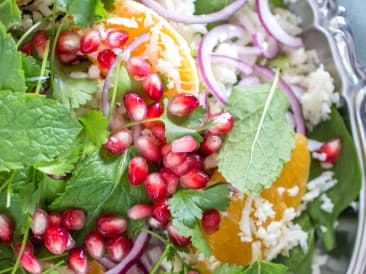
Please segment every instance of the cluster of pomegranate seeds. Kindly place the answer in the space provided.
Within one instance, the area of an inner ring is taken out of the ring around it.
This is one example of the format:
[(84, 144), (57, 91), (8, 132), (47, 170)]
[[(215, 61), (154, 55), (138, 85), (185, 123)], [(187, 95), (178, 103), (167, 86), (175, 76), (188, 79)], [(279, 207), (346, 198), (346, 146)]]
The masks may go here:
[(331, 167), (338, 159), (340, 155), (342, 148), (342, 143), (340, 139), (331, 139), (323, 144), (316, 152), (324, 156), (324, 159), (320, 160), (320, 164), (324, 167), (326, 168)]

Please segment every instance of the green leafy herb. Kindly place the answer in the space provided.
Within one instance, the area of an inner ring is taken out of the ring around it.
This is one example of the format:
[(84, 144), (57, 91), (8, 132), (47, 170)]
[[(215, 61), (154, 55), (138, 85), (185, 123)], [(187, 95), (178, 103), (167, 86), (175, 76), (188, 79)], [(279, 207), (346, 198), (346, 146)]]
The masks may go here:
[(247, 268), (245, 270), (243, 273), (244, 274), (288, 274), (290, 273), (287, 267), (281, 264), (271, 263), (273, 262), (260, 261), (256, 261), (251, 265)]
[(17, 5), (16, 0), (0, 0), (0, 22), (4, 25), (6, 29), (8, 29), (15, 24), (21, 21), (21, 13)]
[[(37, 86), (38, 79), (41, 73), (41, 64), (38, 60), (31, 56), (28, 56), (24, 54), (22, 54), (22, 64), (25, 76), (25, 81), (27, 89), (27, 91), (30, 91)], [(47, 69), (45, 75), (46, 75), (50, 74), (48, 70)], [(43, 83), (47, 80), (46, 79), (42, 81), (44, 82)]]
[(198, 108), (189, 115), (182, 117), (175, 117), (170, 116), (169, 118), (176, 124), (180, 126), (197, 128), (203, 125), (205, 115), (207, 111), (201, 106), (198, 107)]
[(0, 91), (0, 152), (0, 170), (15, 169), (21, 168), (25, 166), (32, 166), (38, 163), (48, 161), (53, 161), (61, 154), (71, 149), (73, 143), (81, 128), (77, 121), (73, 118), (65, 107), (57, 102), (35, 94), (17, 93), (13, 93), (6, 91)]
[(134, 90), (141, 90), (140, 83), (131, 78), (125, 66), (123, 65), (118, 69), (114, 69), (111, 79), (111, 86), (109, 90), (109, 94), (111, 98), (112, 97), (114, 86), (117, 85), (116, 101), (122, 101), (124, 94), (129, 91)]
[[(195, 14), (199, 15), (204, 14), (206, 14), (216, 12), (226, 7), (230, 2), (229, 0), (197, 0), (194, 2), (195, 6)], [(208, 24), (207, 28), (210, 29), (221, 23), (219, 22), (216, 22)]]
[(109, 135), (108, 126), (108, 121), (101, 111), (95, 110), (93, 110), (79, 117), (79, 119), (83, 125), (86, 132), (90, 139), (90, 141), (98, 147), (105, 143)]
[(228, 274), (226, 273), (235, 274), (241, 274), (245, 273), (245, 267), (241, 266), (234, 265), (230, 265), (226, 263), (216, 268), (213, 274)]
[(285, 4), (284, 0), (269, 0), (270, 4), (277, 7), (282, 8), (286, 8), (286, 4)]
[(287, 97), (278, 89), (276, 89), (276, 82), (272, 86), (268, 85), (245, 87), (235, 87), (228, 101), (227, 109), (234, 117), (234, 128), (228, 135), (226, 140), (218, 156), (218, 162), (219, 170), (226, 179), (242, 192), (250, 194), (258, 194), (265, 188), (270, 187), (281, 172), (285, 163), (290, 159), (291, 153), (294, 146), (294, 132), (292, 127), (286, 119), (285, 114), (288, 110), (289, 103)]

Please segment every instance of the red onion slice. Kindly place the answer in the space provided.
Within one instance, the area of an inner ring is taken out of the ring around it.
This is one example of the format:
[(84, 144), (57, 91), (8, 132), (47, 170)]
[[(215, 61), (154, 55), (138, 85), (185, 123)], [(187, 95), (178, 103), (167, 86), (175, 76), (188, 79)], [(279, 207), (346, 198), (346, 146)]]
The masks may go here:
[(257, 77), (253, 75), (252, 75), (242, 78), (238, 84), (238, 86), (249, 86), (260, 85), (261, 83), (260, 79)]
[(279, 54), (279, 46), (276, 40), (274, 39), (270, 36), (268, 37), (268, 41), (265, 40), (265, 36), (262, 32), (257, 32), (252, 35), (252, 40), (254, 45), (261, 49), (261, 51), (264, 57), (267, 58), (271, 59), (275, 57)]
[(212, 54), (211, 57), (212, 62), (216, 64), (223, 64), (232, 66), (241, 72), (246, 75), (253, 73), (253, 68), (249, 65), (245, 63), (245, 62), (238, 59), (223, 55), (220, 55)]
[(203, 24), (226, 20), (232, 15), (246, 4), (249, 0), (238, 0), (227, 6), (220, 11), (208, 14), (200, 15), (192, 15), (190, 16), (179, 14), (173, 10), (169, 10), (162, 6), (157, 2), (153, 0), (141, 0), (141, 2), (153, 10), (161, 16), (165, 18), (170, 20), (187, 24)]
[(256, 5), (259, 18), (263, 26), (269, 34), (273, 37), (278, 41), (286, 46), (293, 48), (298, 48), (302, 46), (302, 41), (300, 38), (291, 36), (285, 31), (282, 28), (279, 24), (275, 16), (271, 12), (268, 0), (256, 0)]

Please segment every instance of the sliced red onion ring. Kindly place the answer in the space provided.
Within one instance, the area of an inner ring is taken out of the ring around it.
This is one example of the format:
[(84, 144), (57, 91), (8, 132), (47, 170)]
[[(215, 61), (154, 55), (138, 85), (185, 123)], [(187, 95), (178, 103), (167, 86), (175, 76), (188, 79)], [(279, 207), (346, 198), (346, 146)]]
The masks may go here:
[(240, 86), (250, 86), (257, 85), (261, 84), (261, 82), (259, 78), (253, 75), (252, 75), (245, 77), (241, 79), (241, 81), (237, 84)]
[(240, 55), (249, 56), (258, 56), (262, 54), (263, 53), (262, 49), (256, 46), (257, 47), (238, 47), (238, 51)]
[[(281, 78), (280, 78), (279, 82), (279, 86), (282, 91), (286, 93), (289, 99), (294, 116), (296, 127), (297, 132), (302, 134), (305, 135), (306, 133), (306, 128), (304, 118), (302, 112), (301, 106), (298, 100), (289, 85)], [(266, 78), (273, 82), (275, 75), (275, 74), (272, 69), (263, 66), (257, 65), (255, 65), (254, 68), (255, 74)]]
[(114, 268), (116, 265), (116, 263), (115, 263), (108, 258), (106, 257), (102, 257), (104, 258), (97, 259), (97, 262), (103, 266), (104, 268), (109, 269)]
[(211, 57), (212, 62), (216, 64), (226, 64), (232, 66), (244, 74), (248, 75), (252, 73), (253, 73), (253, 68), (247, 64), (245, 62), (238, 59), (223, 55), (220, 55), (212, 54)]
[(237, 0), (232, 3), (221, 10), (217, 12), (201, 15), (189, 15), (191, 16), (183, 15), (178, 13), (173, 10), (169, 10), (162, 6), (157, 2), (153, 0), (141, 0), (141, 2), (153, 10), (161, 16), (165, 18), (170, 20), (187, 24), (203, 24), (226, 20), (232, 15), (245, 5), (249, 0)]
[(279, 46), (276, 40), (274, 39), (270, 36), (268, 37), (268, 41), (265, 40), (265, 36), (262, 32), (257, 32), (252, 35), (252, 40), (254, 45), (261, 49), (261, 51), (264, 57), (267, 58), (271, 59), (277, 56), (279, 52)]
[(294, 48), (298, 48), (302, 46), (302, 41), (300, 38), (291, 36), (285, 31), (282, 28), (279, 24), (276, 18), (271, 12), (268, 0), (256, 0), (256, 5), (259, 18), (263, 26), (269, 34), (281, 43), (289, 47)]

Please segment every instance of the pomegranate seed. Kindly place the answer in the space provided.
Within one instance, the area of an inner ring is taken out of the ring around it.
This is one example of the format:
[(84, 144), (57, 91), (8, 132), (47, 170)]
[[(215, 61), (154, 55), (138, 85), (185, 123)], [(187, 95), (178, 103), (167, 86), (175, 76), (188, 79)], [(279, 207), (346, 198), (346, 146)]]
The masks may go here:
[(204, 188), (209, 181), (209, 176), (205, 173), (203, 171), (197, 170), (191, 170), (180, 178), (180, 183), (183, 188), (197, 189)]
[(214, 209), (210, 209), (203, 212), (202, 219), (202, 226), (205, 232), (209, 234), (211, 234), (215, 232), (219, 229), (220, 220), (221, 218), (219, 213), (218, 210)]
[(57, 255), (61, 254), (67, 250), (67, 246), (69, 238), (69, 234), (67, 230), (65, 228), (59, 227), (48, 227), (45, 232), (44, 237), (44, 244), (47, 249), (52, 253)]
[(5, 215), (4, 214), (0, 214), (0, 242), (3, 242), (8, 244), (12, 243), (13, 239), (14, 229), (14, 224), (12, 220)]
[(31, 42), (34, 50), (37, 52), (38, 56), (38, 57), (43, 58), (45, 48), (47, 41), (47, 34), (42, 30), (38, 30), (33, 36)]
[(205, 136), (203, 141), (200, 146), (200, 150), (205, 154), (208, 155), (213, 153), (218, 152), (222, 145), (222, 141), (220, 137), (217, 135), (213, 135), (209, 134)]
[(99, 259), (103, 257), (105, 252), (105, 245), (103, 237), (96, 231), (92, 231), (86, 236), (85, 241), (85, 245), (90, 256), (96, 259)]
[(186, 93), (182, 93), (173, 97), (168, 106), (168, 109), (170, 113), (176, 116), (180, 117), (185, 116), (190, 114), (199, 106), (199, 102), (197, 98), (194, 95)]
[(150, 64), (145, 61), (143, 57), (137, 56), (135, 57), (130, 57), (127, 63), (127, 68), (129, 72), (133, 75), (136, 80), (142, 80), (150, 74), (151, 68)]
[(178, 176), (182, 176), (184, 175), (191, 170), (192, 170), (193, 165), (192, 160), (192, 158), (188, 156), (189, 157), (186, 157), (184, 161), (180, 164), (176, 166), (170, 168), (170, 169), (174, 174)]
[(141, 157), (134, 157), (129, 163), (128, 172), (128, 176), (129, 182), (133, 185), (139, 185), (143, 183), (147, 177), (148, 175), (148, 167), (147, 163), (145, 159)]
[(112, 50), (108, 49), (104, 49), (103, 51), (99, 52), (98, 57), (97, 55), (97, 60), (102, 68), (103, 69), (108, 71), (116, 59), (117, 57), (117, 56)]
[(44, 242), (44, 234), (34, 234), (32, 231), (31, 229), (29, 234), (31, 242), (37, 244), (43, 244)]
[(33, 221), (31, 228), (32, 232), (35, 234), (43, 234), (48, 226), (49, 222), (48, 215), (44, 210), (40, 209), (36, 209), (32, 217), (32, 221)]
[(80, 56), (76, 54), (61, 53), (57, 55), (57, 56), (60, 61), (61, 62), (66, 65), (70, 65), (78, 63), (80, 60)]
[[(160, 117), (163, 113), (163, 108), (161, 104), (157, 102), (155, 103), (153, 103), (147, 107), (147, 111), (145, 119), (150, 119)], [(159, 121), (155, 121), (157, 122), (147, 122), (143, 124), (145, 128), (150, 128), (163, 123)]]
[(86, 222), (86, 216), (84, 212), (84, 211), (76, 209), (67, 209), (69, 210), (65, 210), (62, 215), (62, 224), (66, 229), (71, 230), (81, 230), (84, 226)]
[(150, 198), (151, 199), (155, 201), (163, 198), (166, 197), (167, 193), (167, 184), (160, 174), (158, 173), (151, 173), (147, 178), (145, 182), (145, 189), (147, 193)]
[(145, 136), (141, 136), (135, 140), (135, 145), (140, 154), (148, 161), (152, 162), (160, 160), (161, 156), (159, 147), (155, 143), (152, 138)]
[(160, 200), (159, 200), (154, 203), (153, 208), (152, 216), (158, 221), (159, 221), (161, 225), (165, 225), (168, 223), (170, 216), (170, 212), (168, 206), (167, 199), (165, 198)]
[(326, 155), (325, 160), (321, 161), (322, 164), (332, 164), (336, 162), (340, 155), (342, 147), (342, 144), (340, 139), (332, 139), (322, 145), (317, 151), (317, 153), (325, 154)]
[(163, 96), (164, 92), (164, 86), (160, 76), (158, 74), (154, 73), (155, 74), (150, 74), (144, 79), (143, 84), (143, 89), (146, 94), (149, 98), (155, 102), (157, 102), (161, 100)]
[(86, 251), (82, 248), (80, 246), (69, 251), (67, 259), (67, 264), (70, 269), (74, 271), (75, 274), (86, 274), (88, 269), (88, 259)]
[(173, 141), (172, 144), (172, 152), (177, 153), (186, 153), (193, 152), (197, 147), (197, 141), (191, 136), (185, 136), (183, 137), (182, 137)]
[(150, 217), (148, 221), (148, 225), (153, 228), (159, 229), (164, 227), (164, 226), (161, 222), (156, 219), (152, 217)]
[(150, 128), (150, 130), (155, 138), (160, 142), (166, 143), (165, 126), (163, 123), (156, 122), (157, 124)]
[(76, 243), (74, 239), (73, 238), (70, 233), (68, 233), (68, 237), (66, 250), (69, 250), (75, 247)]
[[(21, 265), (27, 272), (37, 274), (41, 273), (43, 269), (42, 266), (38, 260), (34, 255), (32, 249), (32, 247), (30, 243), (26, 243), (26, 244), (21, 257), (20, 262)], [(17, 258), (19, 255), (22, 243), (18, 242), (15, 246), (15, 251)]]
[(28, 42), (26, 42), (20, 47), (20, 51), (21, 51), (25, 54), (29, 56), (33, 55), (32, 54), (32, 44), (29, 40)]
[(127, 211), (128, 216), (130, 219), (137, 220), (145, 218), (151, 216), (153, 207), (151, 205), (145, 204), (136, 204)]
[(166, 144), (162, 146), (161, 150), (161, 154), (164, 158), (170, 151), (171, 153), (171, 144)]
[(96, 29), (92, 29), (87, 31), (86, 31), (81, 38), (80, 43), (80, 51), (85, 54), (88, 54), (97, 51), (101, 43), (101, 39), (99, 31), (95, 30)]
[(104, 144), (104, 148), (108, 151), (113, 154), (120, 154), (122, 153), (131, 145), (132, 141), (132, 133), (130, 130), (126, 129), (119, 129), (121, 130), (115, 132), (110, 135), (106, 144)]
[(107, 43), (110, 48), (119, 48), (125, 45), (129, 37), (129, 33), (123, 30), (111, 30), (113, 31), (109, 31), (107, 35), (106, 40)]
[(106, 248), (110, 259), (116, 262), (120, 262), (121, 260), (127, 256), (131, 249), (132, 244), (131, 243), (126, 236), (123, 234), (108, 240), (106, 243)]
[(159, 171), (160, 174), (167, 184), (167, 191), (169, 194), (173, 194), (176, 193), (178, 186), (179, 182), (179, 178), (168, 169), (164, 168)]
[(75, 54), (79, 51), (80, 47), (80, 36), (77, 32), (71, 31), (62, 31), (59, 36), (56, 46), (56, 53), (59, 54)]
[(61, 226), (61, 219), (62, 221), (61, 213), (54, 211), (53, 212), (49, 212), (48, 214), (49, 220), (49, 226), (57, 226), (55, 227)]
[(177, 229), (173, 226), (171, 222), (169, 222), (166, 227), (169, 238), (173, 243), (174, 244), (181, 247), (184, 247), (190, 244), (191, 240), (190, 237), (185, 237), (180, 234), (179, 233)]
[(234, 120), (232, 116), (229, 112), (223, 112), (214, 115), (209, 119), (212, 120), (213, 120), (215, 124), (207, 130), (211, 133), (214, 134), (224, 134), (229, 132), (233, 128)]
[(121, 234), (126, 231), (127, 227), (127, 221), (122, 217), (118, 215), (112, 214), (106, 214), (98, 217), (97, 222), (96, 220), (97, 225), (97, 229), (100, 234), (105, 237), (110, 237), (115, 236)]
[(168, 152), (164, 158), (163, 156), (163, 161), (164, 167), (171, 169), (183, 163), (187, 157), (187, 155), (186, 153), (182, 153)]
[(141, 121), (145, 119), (147, 111), (147, 106), (145, 102), (138, 94), (134, 93), (126, 93), (123, 98), (124, 104), (129, 115), (134, 121)]

